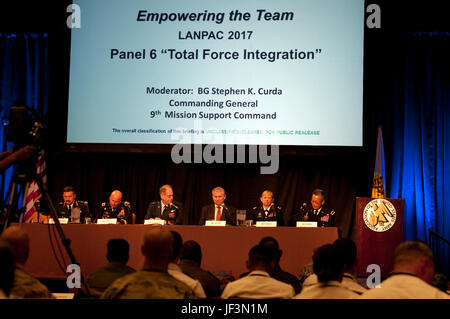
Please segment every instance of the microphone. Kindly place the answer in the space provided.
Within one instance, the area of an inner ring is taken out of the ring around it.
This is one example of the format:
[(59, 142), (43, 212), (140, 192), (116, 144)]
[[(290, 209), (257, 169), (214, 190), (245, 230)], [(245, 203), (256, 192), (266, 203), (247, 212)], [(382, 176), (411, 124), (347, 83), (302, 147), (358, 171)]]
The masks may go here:
[(176, 208), (177, 209), (179, 209), (179, 207), (172, 203), (169, 205), (172, 206)]
[(302, 210), (300, 211), (304, 211), (306, 209), (307, 205), (306, 203), (303, 203), (300, 209)]

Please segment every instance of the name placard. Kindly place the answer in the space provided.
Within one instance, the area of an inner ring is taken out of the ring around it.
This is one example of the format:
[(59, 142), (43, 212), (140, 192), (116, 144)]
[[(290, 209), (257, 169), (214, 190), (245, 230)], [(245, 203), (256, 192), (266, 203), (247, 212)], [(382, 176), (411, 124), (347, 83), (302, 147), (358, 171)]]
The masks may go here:
[(144, 224), (148, 225), (149, 224), (156, 224), (165, 225), (165, 220), (159, 219), (160, 220), (154, 219), (146, 219), (145, 221), (144, 219)]
[(116, 224), (117, 222), (117, 218), (106, 218), (104, 219), (99, 219), (97, 220), (97, 224)]
[(313, 221), (309, 222), (301, 221), (297, 221), (296, 223), (296, 227), (317, 227), (317, 222)]
[(57, 299), (73, 299), (74, 297), (74, 293), (56, 293), (52, 292), (53, 296)]
[(206, 226), (226, 226), (226, 221), (219, 221), (211, 220), (207, 220), (205, 223)]
[[(58, 218), (59, 223), (62, 224), (68, 224), (69, 220), (69, 218)], [(50, 218), (48, 222), (50, 224), (55, 224), (55, 222), (53, 218)]]
[(255, 226), (258, 227), (277, 227), (277, 222), (275, 221), (257, 221)]

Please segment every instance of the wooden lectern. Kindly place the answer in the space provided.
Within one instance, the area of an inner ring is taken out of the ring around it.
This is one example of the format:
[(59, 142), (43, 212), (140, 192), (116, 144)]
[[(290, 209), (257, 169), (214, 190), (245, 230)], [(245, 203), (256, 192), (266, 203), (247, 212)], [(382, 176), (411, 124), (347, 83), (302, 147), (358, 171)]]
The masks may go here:
[(404, 199), (384, 199), (366, 198), (356, 197), (356, 230), (355, 241), (357, 248), (357, 276), (362, 277), (367, 277), (372, 274), (372, 271), (367, 272), (367, 267), (372, 264), (376, 264), (380, 266), (381, 270), (381, 277), (384, 278), (391, 272), (393, 267), (394, 253), (395, 248), (403, 241), (403, 215)]

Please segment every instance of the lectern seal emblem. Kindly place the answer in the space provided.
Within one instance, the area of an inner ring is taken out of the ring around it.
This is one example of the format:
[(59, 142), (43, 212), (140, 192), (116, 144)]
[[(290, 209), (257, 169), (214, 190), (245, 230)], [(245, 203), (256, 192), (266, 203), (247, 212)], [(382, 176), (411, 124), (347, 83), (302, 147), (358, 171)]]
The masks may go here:
[(395, 224), (397, 214), (394, 205), (386, 199), (372, 199), (366, 206), (363, 212), (363, 217), (364, 221), (368, 228), (376, 232), (383, 232), (388, 230)]

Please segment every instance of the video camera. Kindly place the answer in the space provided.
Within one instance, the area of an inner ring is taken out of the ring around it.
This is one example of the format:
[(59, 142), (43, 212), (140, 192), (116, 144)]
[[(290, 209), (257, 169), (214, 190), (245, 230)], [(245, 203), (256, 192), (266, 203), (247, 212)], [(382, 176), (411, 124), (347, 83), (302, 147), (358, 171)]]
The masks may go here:
[(10, 142), (14, 143), (16, 150), (27, 145), (32, 145), (40, 149), (41, 149), (45, 140), (46, 130), (41, 117), (36, 111), (28, 107), (22, 106), (13, 106), (10, 108), (9, 125), (7, 139)]

